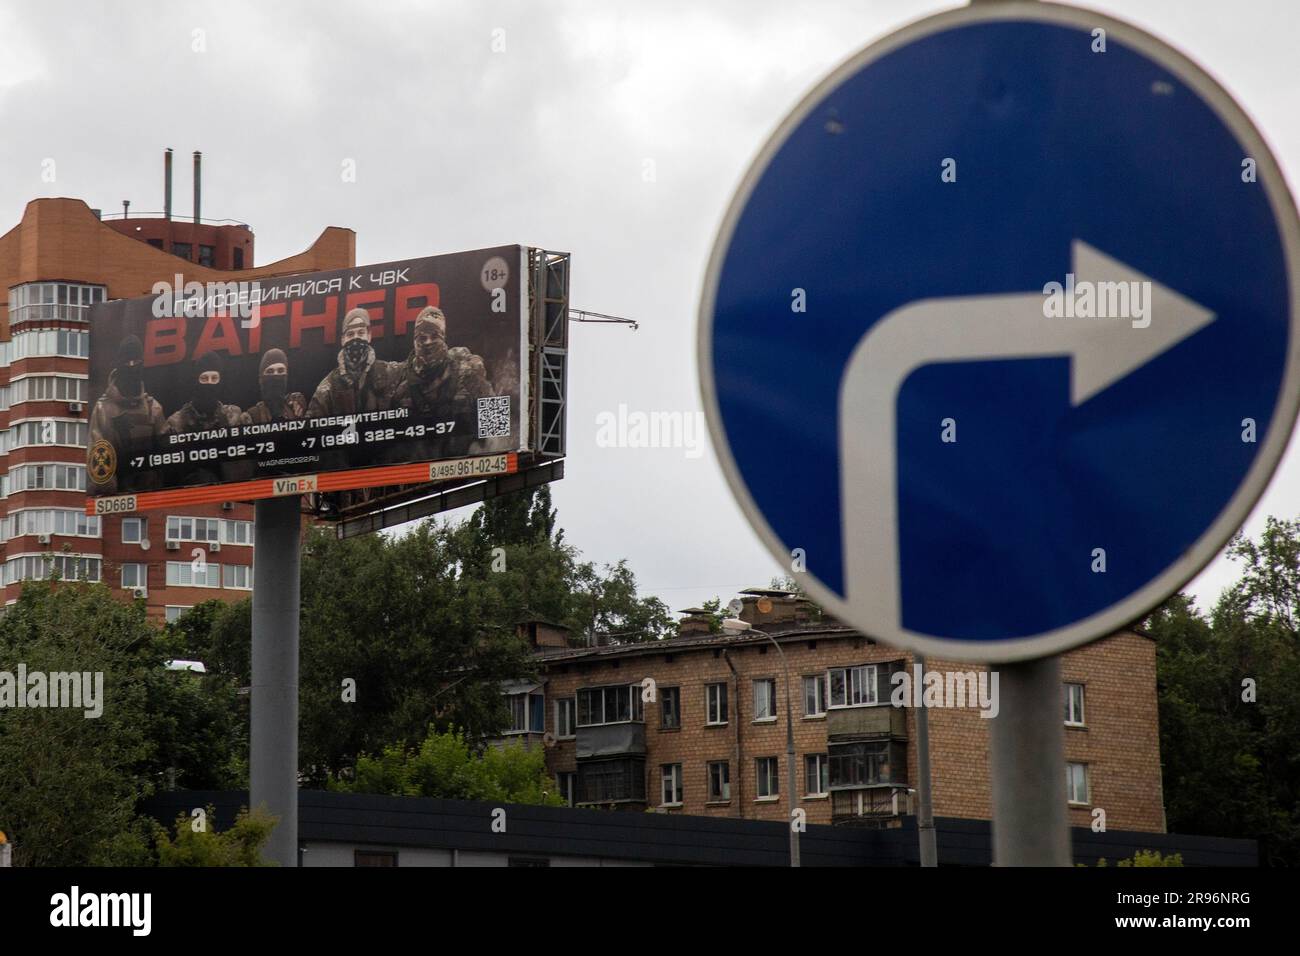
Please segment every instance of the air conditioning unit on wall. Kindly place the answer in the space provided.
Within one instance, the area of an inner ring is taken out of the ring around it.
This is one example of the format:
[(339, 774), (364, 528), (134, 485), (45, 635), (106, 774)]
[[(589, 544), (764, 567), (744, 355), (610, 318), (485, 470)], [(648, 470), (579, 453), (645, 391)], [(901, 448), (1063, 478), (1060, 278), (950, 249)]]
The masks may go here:
[(47, 545), (51, 543), (51, 534), (37, 534), (37, 542), (40, 544), (45, 544)]
[(221, 549), (221, 545), (219, 541), (214, 541), (209, 543), (208, 549), (210, 553), (213, 552), (219, 552)]
[(167, 550), (180, 550), (180, 542), (176, 540), (168, 540), (166, 543)]
[(137, 587), (132, 589), (133, 596), (136, 598), (146, 599), (148, 596), (148, 590), (144, 587)]
[(83, 410), (83, 403), (74, 401), (68, 403), (68, 411), (74, 415), (80, 415)]

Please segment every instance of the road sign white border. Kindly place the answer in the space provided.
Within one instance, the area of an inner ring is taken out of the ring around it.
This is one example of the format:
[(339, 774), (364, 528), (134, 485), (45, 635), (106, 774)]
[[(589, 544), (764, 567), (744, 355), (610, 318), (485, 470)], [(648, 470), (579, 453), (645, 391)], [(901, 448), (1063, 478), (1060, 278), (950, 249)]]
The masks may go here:
[(1300, 222), (1284, 176), (1262, 135), (1235, 100), (1202, 68), (1161, 40), (1128, 23), (1083, 8), (1026, 0), (1009, 0), (997, 3), (979, 3), (920, 19), (871, 44), (850, 57), (808, 93), (775, 130), (747, 170), (727, 210), (714, 243), (703, 282), (698, 329), (699, 381), (711, 438), (729, 486), (751, 524), (779, 563), (789, 565), (789, 547), (777, 536), (753, 500), (728, 446), (717, 402), (712, 359), (713, 316), (720, 270), (739, 218), (768, 165), (792, 133), (835, 88), (879, 58), (924, 37), (971, 23), (1006, 20), (1028, 20), (1107, 31), (1107, 38), (1131, 47), (1164, 67), (1206, 102), (1256, 161), (1258, 182), (1263, 186), (1280, 231), (1287, 268), (1291, 326), (1281, 392), (1268, 431), (1243, 482), (1210, 527), (1170, 567), (1122, 601), (1066, 627), (1025, 637), (987, 641), (941, 638), (905, 630), (899, 625), (863, 627), (846, 616), (847, 603), (806, 572), (794, 575), (804, 589), (828, 611), (880, 643), (937, 657), (1000, 663), (1050, 656), (1100, 638), (1130, 625), (1184, 585), (1217, 556), (1260, 499), (1285, 450), (1300, 408)]

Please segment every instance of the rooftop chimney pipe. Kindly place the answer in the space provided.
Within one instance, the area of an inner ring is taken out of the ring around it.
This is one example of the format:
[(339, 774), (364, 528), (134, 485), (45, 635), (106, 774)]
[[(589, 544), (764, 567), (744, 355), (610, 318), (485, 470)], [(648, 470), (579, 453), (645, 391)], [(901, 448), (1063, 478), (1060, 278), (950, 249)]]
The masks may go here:
[(193, 154), (193, 181), (194, 199), (193, 203), (194, 211), (194, 222), (197, 227), (200, 223), (201, 199), (201, 152), (196, 150)]
[(166, 148), (164, 160), (164, 215), (166, 220), (170, 221), (172, 217), (172, 173), (173, 151), (171, 148)]

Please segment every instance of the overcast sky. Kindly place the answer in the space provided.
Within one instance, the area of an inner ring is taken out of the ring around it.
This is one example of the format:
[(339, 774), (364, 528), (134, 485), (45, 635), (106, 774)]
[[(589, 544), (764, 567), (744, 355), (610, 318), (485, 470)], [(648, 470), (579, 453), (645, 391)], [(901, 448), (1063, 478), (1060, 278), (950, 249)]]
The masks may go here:
[[(161, 153), (167, 145), (177, 150), (176, 211), (190, 214), (189, 153), (204, 152), (203, 215), (247, 221), (255, 232), (259, 265), (301, 251), (329, 224), (355, 229), (359, 264), (511, 243), (531, 244), (573, 253), (572, 305), (635, 318), (642, 327), (573, 325), (567, 476), (554, 490), (569, 541), (598, 563), (627, 557), (643, 588), (676, 609), (767, 581), (780, 571), (734, 504), (708, 440), (698, 458), (681, 449), (597, 448), (597, 415), (608, 410), (699, 412), (695, 336), (702, 275), (719, 221), (743, 172), (782, 117), (822, 76), (859, 48), (920, 16), (954, 5), (908, 0), (483, 2), (356, 3), (130, 2), (91, 4), (26, 0), (0, 7), (0, 116), (6, 144), (0, 158), (0, 233), (19, 221), (25, 202), (37, 196), (74, 196), (106, 210), (162, 208)], [(1149, 30), (1192, 56), (1226, 86), (1260, 127), (1295, 189), (1300, 171), (1300, 73), (1293, 68), (1300, 15), (1293, 0), (1132, 0), (1090, 4)], [(1300, 516), (1300, 455), (1295, 440), (1246, 529), (1257, 533), (1265, 515)], [(1233, 567), (1220, 558), (1191, 587), (1205, 606), (1233, 576)], [(56, 182), (41, 179), (45, 159), (55, 160)], [(355, 160), (355, 183), (340, 176), (346, 160)]]

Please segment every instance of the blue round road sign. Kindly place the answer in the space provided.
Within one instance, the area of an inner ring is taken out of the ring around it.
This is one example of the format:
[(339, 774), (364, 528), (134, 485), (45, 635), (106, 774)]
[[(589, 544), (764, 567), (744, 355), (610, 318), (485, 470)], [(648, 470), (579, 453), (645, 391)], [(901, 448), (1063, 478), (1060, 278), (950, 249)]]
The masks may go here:
[(828, 611), (887, 644), (953, 658), (1005, 661), (1054, 654), (1128, 625), (1181, 586), (1220, 551), (1262, 492), (1286, 445), (1300, 402), (1299, 222), (1282, 174), (1258, 131), (1226, 92), (1187, 58), (1130, 25), (1079, 9), (1036, 3), (976, 5), (920, 21), (861, 51), (818, 86), (783, 123), (750, 169), (721, 227), (704, 286), (699, 340), (701, 382), (712, 435), (732, 489), (766, 545)]

